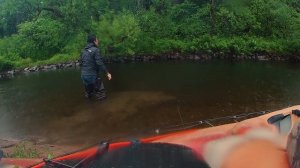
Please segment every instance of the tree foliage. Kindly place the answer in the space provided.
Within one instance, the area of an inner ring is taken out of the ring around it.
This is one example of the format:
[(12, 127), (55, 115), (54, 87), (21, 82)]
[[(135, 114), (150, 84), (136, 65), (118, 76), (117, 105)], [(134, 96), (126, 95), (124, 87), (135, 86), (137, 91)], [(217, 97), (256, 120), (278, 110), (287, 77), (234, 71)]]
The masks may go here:
[[(168, 53), (199, 53), (237, 55), (262, 53), (269, 54), (292, 55), (299, 54), (300, 42), (300, 4), (299, 0), (192, 0), (71, 0), (0, 0), (0, 56), (3, 64), (15, 66), (24, 63), (46, 60), (56, 61), (76, 58), (84, 44), (88, 33), (94, 32), (100, 37), (102, 53), (106, 56), (124, 56), (142, 54), (158, 55)], [(3, 59), (9, 62), (3, 63)]]
[(135, 42), (136, 42), (140, 32), (141, 31), (136, 18), (133, 14), (129, 12), (124, 11), (118, 14), (111, 13), (107, 13), (101, 17), (99, 22), (95, 22), (93, 25), (94, 30), (98, 35), (101, 39), (100, 38), (101, 42), (105, 54), (114, 55), (134, 55), (135, 53)]
[(30, 57), (36, 60), (42, 59), (46, 59), (58, 52), (59, 52), (62, 47), (64, 43), (64, 38), (66, 35), (66, 30), (63, 24), (57, 21), (50, 19), (45, 18), (41, 18), (35, 21), (26, 22), (19, 25), (20, 49), (20, 56), (24, 58)]

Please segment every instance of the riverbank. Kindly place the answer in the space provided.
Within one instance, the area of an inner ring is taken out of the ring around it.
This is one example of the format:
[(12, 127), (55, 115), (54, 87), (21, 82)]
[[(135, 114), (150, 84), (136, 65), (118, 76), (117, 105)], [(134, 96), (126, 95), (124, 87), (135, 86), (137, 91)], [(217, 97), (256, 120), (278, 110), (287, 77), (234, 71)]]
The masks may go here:
[[(241, 55), (242, 56), (233, 55), (227, 56), (229, 55), (216, 54), (212, 55), (204, 54), (199, 54), (181, 55), (178, 53), (174, 54), (168, 54), (161, 56), (139, 56), (117, 57), (103, 57), (105, 64), (116, 63), (130, 63), (149, 62), (172, 61), (193, 61), (198, 62), (214, 60), (218, 60), (241, 61), (266, 61), (285, 62), (289, 61), (292, 62), (300, 62), (300, 56), (285, 56), (263, 55), (249, 55), (251, 56)], [(32, 73), (42, 71), (47, 71), (60, 69), (73, 68), (79, 68), (79, 60), (67, 61), (63, 63), (57, 63), (42, 65), (34, 66), (23, 68), (16, 69), (2, 72), (0, 72), (0, 79), (9, 78), (13, 78), (15, 75)]]
[(32, 138), (34, 139), (20, 140), (4, 139), (0, 139), (0, 148), (5, 156), (2, 157), (7, 158), (51, 158), (66, 154), (67, 153), (73, 152), (84, 147), (80, 146), (69, 146), (63, 145), (65, 146), (48, 144), (43, 143), (40, 139)]

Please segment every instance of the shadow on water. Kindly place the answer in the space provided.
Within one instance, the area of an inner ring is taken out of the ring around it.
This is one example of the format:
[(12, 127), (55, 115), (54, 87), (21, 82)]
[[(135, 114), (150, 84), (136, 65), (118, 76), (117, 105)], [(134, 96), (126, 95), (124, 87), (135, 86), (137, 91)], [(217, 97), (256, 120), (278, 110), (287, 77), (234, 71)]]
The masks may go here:
[(102, 102), (88, 101), (83, 98), (83, 87), (81, 83), (79, 70), (63, 70), (52, 72), (41, 72), (33, 74), (18, 76), (14, 79), (0, 81), (0, 138), (15, 138), (19, 139), (31, 137), (42, 139), (45, 143), (60, 144), (93, 144), (101, 140), (146, 130), (178, 124), (182, 122), (187, 122), (241, 113), (282, 108), (290, 105), (299, 104), (300, 100), (300, 66), (281, 63), (253, 63), (249, 62), (241, 63), (217, 62), (207, 63), (156, 63), (134, 64), (115, 64), (109, 65), (113, 75), (113, 81), (104, 81), (108, 92), (108, 99)]

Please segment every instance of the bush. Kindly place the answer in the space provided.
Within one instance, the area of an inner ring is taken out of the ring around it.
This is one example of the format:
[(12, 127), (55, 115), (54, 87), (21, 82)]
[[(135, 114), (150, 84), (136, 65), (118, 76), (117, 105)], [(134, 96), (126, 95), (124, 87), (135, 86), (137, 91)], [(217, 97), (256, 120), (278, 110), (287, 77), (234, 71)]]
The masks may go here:
[(186, 50), (185, 49), (186, 47), (184, 42), (180, 40), (168, 39), (159, 39), (154, 42), (154, 51), (153, 49), (154, 54), (169, 53), (181, 52), (181, 53)]
[(110, 13), (105, 14), (101, 17), (99, 22), (94, 22), (95, 31), (97, 32), (104, 54), (120, 56), (129, 55), (135, 55), (135, 43), (140, 32), (141, 31), (136, 18), (132, 13), (124, 11), (118, 14)]
[(55, 63), (61, 63), (73, 60), (77, 60), (79, 57), (78, 55), (62, 54), (57, 54), (55, 55), (48, 60), (46, 61), (50, 64)]
[(26, 58), (24, 59), (20, 59), (16, 61), (14, 61), (15, 67), (18, 68), (22, 68), (29, 67), (33, 65), (33, 62), (31, 58)]
[(22, 23), (19, 27), (20, 45), (20, 56), (24, 58), (31, 58), (34, 60), (41, 60), (46, 59), (50, 57), (60, 51), (65, 42), (66, 35), (66, 31), (64, 25), (58, 21), (46, 18), (39, 18), (38, 20), (29, 22)]
[(0, 57), (0, 72), (3, 71), (5, 71), (13, 69), (14, 66), (12, 62), (8, 61), (3, 58)]
[(12, 36), (1, 39), (0, 40), (0, 56), (4, 57), (6, 60), (11, 61), (16, 61), (20, 59), (21, 59), (19, 55), (19, 49), (20, 39), (18, 35), (12, 35)]
[(79, 32), (74, 35), (74, 36), (70, 38), (64, 47), (61, 52), (62, 53), (70, 55), (79, 57), (81, 51), (86, 44), (87, 33), (81, 32)]
[(155, 39), (154, 39), (146, 34), (147, 33), (141, 32), (139, 35), (135, 44), (135, 48), (136, 54), (146, 55), (147, 54), (151, 54), (149, 55), (153, 54), (155, 49), (154, 48)]
[(249, 9), (251, 13), (255, 16), (256, 20), (260, 25), (260, 29), (256, 29), (256, 35), (261, 37), (265, 37), (274, 38), (272, 37), (284, 38), (288, 37), (292, 35), (292, 27), (293, 23), (297, 21), (299, 18), (299, 14), (297, 17), (297, 13), (296, 10), (291, 7), (286, 3), (282, 1), (274, 0), (252, 0), (250, 1), (249, 2)]
[(176, 24), (172, 19), (170, 15), (171, 14), (166, 13), (162, 14), (156, 12), (155, 9), (152, 8), (149, 10), (141, 13), (138, 19), (141, 30), (145, 33), (145, 35), (154, 39), (173, 38), (176, 34)]

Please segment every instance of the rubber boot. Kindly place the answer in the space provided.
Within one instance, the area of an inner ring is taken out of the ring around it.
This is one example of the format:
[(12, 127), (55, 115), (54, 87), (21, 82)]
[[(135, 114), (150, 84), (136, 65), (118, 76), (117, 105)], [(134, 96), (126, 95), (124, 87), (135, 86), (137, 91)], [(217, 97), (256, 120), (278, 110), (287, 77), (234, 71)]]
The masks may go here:
[(95, 96), (97, 100), (103, 100), (107, 98), (106, 93), (106, 91), (103, 84), (102, 80), (99, 78), (98, 78), (96, 82), (95, 89)]
[(93, 96), (94, 84), (88, 84), (90, 85), (85, 85), (85, 97), (89, 99), (92, 99)]

